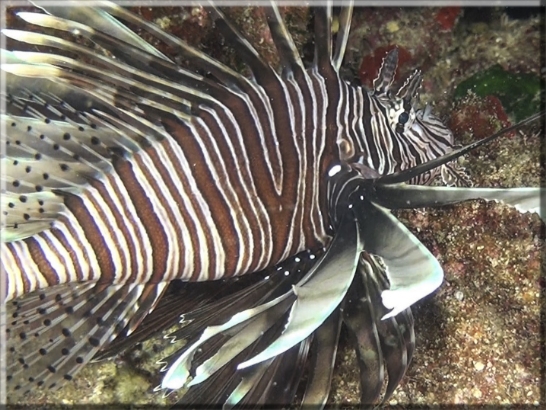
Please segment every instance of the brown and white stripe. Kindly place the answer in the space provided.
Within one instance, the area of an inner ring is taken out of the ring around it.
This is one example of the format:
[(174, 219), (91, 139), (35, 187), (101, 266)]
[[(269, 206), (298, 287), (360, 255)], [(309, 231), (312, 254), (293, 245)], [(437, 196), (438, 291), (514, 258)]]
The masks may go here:
[[(391, 120), (394, 102), (343, 81), (332, 66), (326, 67), (324, 58), (317, 58), (320, 68), (293, 67), (295, 72), (282, 77), (268, 66), (254, 80), (245, 79), (196, 50), (160, 32), (154, 33), (162, 40), (180, 47), (220, 80), (208, 95), (203, 93), (209, 81), (157, 56), (151, 56), (78, 23), (28, 14), (33, 23), (66, 30), (72, 26), (107, 48), (117, 46), (143, 63), (155, 62), (149, 73), (126, 62), (97, 55), (88, 49), (53, 37), (12, 31), (5, 34), (30, 43), (53, 44), (62, 49), (75, 51), (114, 71), (110, 73), (46, 53), (17, 55), (34, 63), (28, 66), (16, 65), (7, 68), (12, 74), (36, 78), (55, 76), (61, 83), (79, 87), (83, 98), (91, 97), (107, 108), (90, 111), (87, 123), (81, 124), (81, 113), (66, 104), (55, 109), (62, 114), (73, 113), (64, 123), (80, 130), (58, 151), (69, 157), (80, 147), (86, 157), (72, 163), (90, 171), (89, 183), (76, 193), (62, 187), (54, 192), (64, 196), (64, 209), (51, 228), (15, 242), (2, 243), (3, 269), (7, 272), (7, 299), (53, 284), (80, 281), (159, 283), (173, 280), (204, 281), (254, 272), (280, 262), (304, 250), (322, 248), (329, 240), (331, 231), (327, 193), (328, 168), (345, 161), (360, 161), (380, 174), (389, 174), (421, 163), (451, 150), (452, 136), (444, 126), (427, 113), (417, 112), (412, 126), (405, 133), (397, 133)], [(35, 111), (35, 102), (21, 104), (22, 99), (13, 103), (21, 114), (43, 119), (44, 109)], [(42, 142), (60, 145), (53, 129)], [(54, 168), (60, 164), (51, 152), (45, 163)], [(261, 67), (259, 60), (246, 50), (250, 65)], [(185, 81), (180, 88), (172, 79), (174, 71)], [(31, 142), (23, 142), (27, 153), (37, 152)], [(107, 153), (108, 146), (124, 152)], [(142, 147), (134, 153), (137, 140)], [(164, 78), (156, 73), (164, 68)], [(15, 179), (6, 179), (15, 186)]]

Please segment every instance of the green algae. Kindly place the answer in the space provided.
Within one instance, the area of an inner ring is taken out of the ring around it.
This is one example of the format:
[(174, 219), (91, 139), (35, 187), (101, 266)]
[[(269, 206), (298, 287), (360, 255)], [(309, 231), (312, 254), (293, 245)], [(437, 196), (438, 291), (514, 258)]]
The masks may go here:
[(497, 96), (502, 103), (505, 110), (516, 122), (524, 119), (540, 110), (540, 94), (541, 88), (540, 79), (536, 75), (525, 73), (521, 73), (517, 74), (506, 71), (499, 65), (494, 65), (486, 70), (480, 72), (461, 82), (457, 87), (454, 93), (455, 100), (465, 97), (469, 90), (481, 97), (492, 95)]

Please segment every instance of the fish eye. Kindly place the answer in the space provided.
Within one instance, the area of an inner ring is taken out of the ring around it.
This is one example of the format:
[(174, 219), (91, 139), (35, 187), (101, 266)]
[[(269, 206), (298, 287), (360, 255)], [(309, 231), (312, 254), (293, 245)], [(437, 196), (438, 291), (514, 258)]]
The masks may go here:
[(403, 125), (407, 123), (409, 119), (409, 115), (407, 112), (403, 112), (399, 115), (398, 119), (398, 123), (401, 125)]

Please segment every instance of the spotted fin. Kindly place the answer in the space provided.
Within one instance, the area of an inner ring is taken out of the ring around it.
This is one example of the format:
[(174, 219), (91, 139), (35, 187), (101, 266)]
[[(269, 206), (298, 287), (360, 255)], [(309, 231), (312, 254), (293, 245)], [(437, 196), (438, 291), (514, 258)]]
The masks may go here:
[(154, 307), (163, 292), (166, 284), (150, 285), (129, 284), (125, 285), (104, 285), (89, 282), (78, 284), (72, 283), (55, 286), (28, 294), (7, 304), (7, 316), (9, 320), (7, 327), (8, 388), (12, 391), (24, 392), (39, 386), (55, 389), (61, 386), (63, 381), (72, 379), (77, 372), (102, 348), (108, 345), (124, 328), (131, 332)]
[(0, 200), (0, 206), (4, 213), (4, 217), (2, 220), (2, 242), (10, 242), (23, 239), (49, 228), (53, 222), (59, 218), (66, 209), (61, 197), (51, 192), (40, 192), (20, 195), (12, 192), (6, 192), (1, 195)]
[[(2, 143), (6, 146), (5, 155), (2, 159), (2, 182), (5, 183), (7, 200), (2, 201), (3, 222), (2, 229), (2, 241), (9, 242), (24, 239), (51, 227), (65, 210), (60, 195), (82, 193), (92, 179), (99, 179), (109, 172), (114, 158), (128, 156), (166, 137), (165, 129), (153, 122), (155, 113), (159, 111), (166, 115), (171, 114), (180, 119), (189, 118), (185, 111), (189, 111), (192, 104), (206, 101), (202, 93), (191, 87), (176, 87), (169, 81), (103, 56), (86, 48), (54, 36), (17, 30), (3, 30), (4, 34), (16, 40), (38, 45), (45, 45), (89, 56), (112, 69), (112, 73), (106, 76), (104, 71), (61, 55), (35, 52), (13, 52), (1, 50), (8, 63), (1, 65), (9, 80), (6, 114), (2, 114), (1, 121), (7, 132), (2, 138)], [(39, 13), (19, 13), (20, 17), (32, 23), (63, 30), (78, 30), (91, 36), (103, 37), (91, 28), (79, 23)], [(173, 63), (151, 54), (151, 58), (175, 67)], [(116, 39), (119, 49), (125, 49), (120, 39)], [(195, 83), (200, 83), (197, 76), (189, 76)]]
[[(45, 104), (49, 103), (49, 108), (53, 108), (55, 102), (63, 101), (69, 106), (75, 107), (79, 110), (86, 110), (93, 105), (98, 105), (100, 109), (105, 109), (105, 106), (100, 106), (98, 102), (92, 100), (79, 89), (57, 82), (53, 79), (37, 78), (31, 79), (23, 77), (5, 71), (5, 89), (7, 96), (7, 110), (15, 115), (21, 116), (25, 115), (25, 108), (31, 109), (34, 113), (38, 111), (45, 117), (53, 115), (53, 120), (58, 113), (49, 109), (44, 109)], [(17, 52), (0, 49), (0, 55), (2, 59), (2, 69), (5, 65), (14, 64), (22, 64), (26, 62), (16, 56)], [(81, 122), (86, 123), (87, 121), (83, 114), (78, 113)], [(61, 115), (69, 115), (70, 112), (63, 111)], [(35, 114), (26, 114), (26, 116), (36, 117)], [(49, 100), (45, 101), (46, 95)]]
[(113, 147), (119, 144), (110, 130), (100, 127), (93, 128), (88, 124), (75, 125), (70, 123), (7, 115), (1, 115), (1, 122), (7, 131), (0, 141), (6, 148), (4, 156), (1, 160), (2, 170), (1, 180), (6, 188), (1, 200), (1, 207), (4, 218), (2, 222), (2, 241), (7, 242), (20, 240), (49, 228), (65, 211), (63, 200), (57, 193), (63, 192), (74, 194), (81, 193), (91, 179), (98, 178), (112, 166), (108, 158), (112, 156), (106, 144)]
[(129, 155), (139, 147), (128, 135), (134, 135), (130, 129), (125, 134), (109, 127), (93, 115), (88, 115), (90, 123), (73, 123), (5, 114), (1, 116), (1, 122), (6, 128), (6, 134), (2, 136), (1, 141), (6, 148), (4, 156), (1, 160), (3, 172), (1, 178), (5, 191), (1, 203), (4, 218), (2, 222), (2, 241), (7, 242), (23, 239), (49, 228), (65, 211), (62, 194), (80, 194), (85, 190), (91, 180), (100, 178), (112, 168), (111, 161), (114, 155)]

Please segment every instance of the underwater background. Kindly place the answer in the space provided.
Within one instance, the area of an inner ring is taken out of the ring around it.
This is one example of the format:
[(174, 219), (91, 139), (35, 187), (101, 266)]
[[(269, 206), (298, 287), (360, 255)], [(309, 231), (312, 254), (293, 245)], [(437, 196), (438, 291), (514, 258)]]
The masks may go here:
[[(541, 396), (541, 311), (545, 302), (540, 296), (545, 284), (541, 273), (543, 268), (544, 228), (536, 214), (521, 214), (514, 209), (483, 201), (473, 201), (464, 204), (436, 209), (398, 212), (399, 217), (439, 260), (445, 271), (445, 281), (437, 292), (414, 306), (416, 346), (413, 362), (388, 404), (403, 407), (412, 404), (539, 404)], [(456, 143), (465, 144), (486, 136), (540, 110), (540, 96), (544, 91), (544, 16), (499, 8), (355, 8), (350, 39), (343, 71), (347, 79), (358, 79), (369, 86), (387, 50), (396, 45), (400, 47), (399, 79), (419, 67), (425, 73), (420, 102), (434, 104), (434, 111), (454, 130)], [(57, 392), (36, 391), (19, 402), (37, 409), (51, 403), (63, 405), (124, 403), (136, 405), (173, 403), (175, 395), (165, 398), (151, 391), (160, 381), (159, 366), (154, 361), (165, 355), (169, 340), (158, 339), (139, 345), (115, 359), (89, 365), (73, 381)], [(504, 137), (467, 156), (463, 162), (476, 186), (491, 187), (539, 186), (544, 173), (540, 159), (544, 130), (535, 125)], [(234, 53), (215, 30), (203, 7), (133, 7), (134, 11), (217, 58), (245, 71)], [(329, 403), (358, 404), (358, 368), (354, 351), (345, 347), (348, 342), (342, 333)], [(276, 54), (263, 14), (257, 9), (232, 8), (225, 13), (235, 21), (263, 56), (275, 64)], [(309, 9), (301, 8), (283, 9), (288, 28), (298, 46), (312, 50)], [(13, 15), (22, 7), (14, 7), (8, 10), (8, 27), (31, 29)]]

